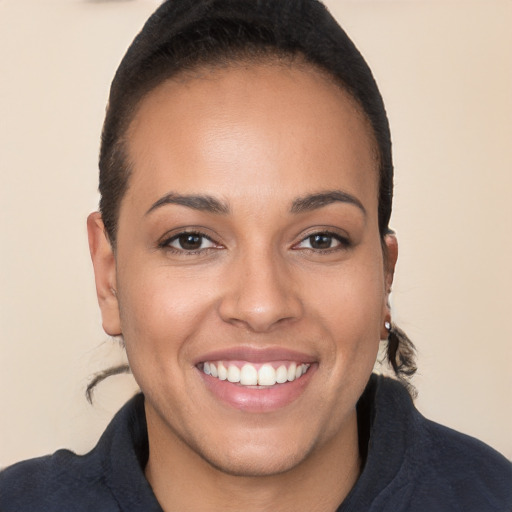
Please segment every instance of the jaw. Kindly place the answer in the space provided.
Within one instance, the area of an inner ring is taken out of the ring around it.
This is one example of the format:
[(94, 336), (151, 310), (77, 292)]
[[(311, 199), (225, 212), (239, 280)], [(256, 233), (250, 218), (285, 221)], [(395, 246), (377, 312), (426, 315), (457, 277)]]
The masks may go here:
[[(159, 502), (173, 510), (202, 511), (206, 509), (232, 511), (246, 510), (263, 511), (274, 509), (291, 512), (298, 509), (311, 510), (332, 510), (341, 503), (355, 483), (360, 473), (360, 462), (357, 435), (357, 422), (355, 411), (347, 416), (343, 436), (336, 436), (324, 443), (303, 443), (298, 437), (295, 450), (283, 449), (283, 439), (277, 439), (272, 427), (249, 425), (244, 436), (237, 437), (226, 433), (227, 443), (223, 443), (222, 436), (217, 443), (202, 444), (200, 439), (191, 440), (176, 438), (171, 450), (163, 450), (157, 436), (154, 412), (147, 405), (148, 427), (150, 434), (150, 458), (146, 467), (146, 476)], [(290, 431), (288, 441), (294, 434)]]
[[(326, 377), (317, 363), (312, 363), (307, 372), (293, 381), (273, 386), (244, 386), (215, 378), (194, 367), (186, 385), (188, 402), (177, 407), (175, 401), (168, 398), (173, 390), (169, 389), (167, 395), (159, 392), (159, 398), (146, 393), (149, 438), (157, 451), (171, 454), (169, 464), (180, 453), (184, 462), (192, 461), (204, 470), (213, 469), (222, 473), (243, 476), (268, 476), (288, 472), (301, 465), (315, 452), (324, 452), (326, 447), (333, 443), (340, 446), (354, 442), (357, 447), (357, 421), (355, 417), (355, 403), (360, 392), (357, 390), (330, 388), (325, 385)], [(331, 403), (334, 394), (345, 398), (336, 400), (336, 404)]]
[(178, 472), (180, 467), (193, 468), (193, 472), (208, 475), (214, 480), (226, 475), (241, 477), (270, 477), (290, 473), (299, 473), (323, 460), (332, 451), (340, 455), (357, 447), (357, 421), (355, 409), (346, 414), (344, 418), (336, 420), (336, 426), (330, 425), (325, 428), (325, 418), (313, 407), (309, 407), (309, 416), (314, 418), (304, 425), (306, 416), (303, 411), (291, 409), (284, 419), (280, 413), (255, 414), (241, 410), (237, 411), (237, 420), (216, 417), (207, 412), (196, 420), (203, 425), (199, 429), (196, 424), (184, 429), (175, 430), (170, 434), (169, 425), (151, 405), (147, 403), (146, 411), (150, 444), (150, 454), (158, 453), (161, 464), (167, 468), (175, 467)]

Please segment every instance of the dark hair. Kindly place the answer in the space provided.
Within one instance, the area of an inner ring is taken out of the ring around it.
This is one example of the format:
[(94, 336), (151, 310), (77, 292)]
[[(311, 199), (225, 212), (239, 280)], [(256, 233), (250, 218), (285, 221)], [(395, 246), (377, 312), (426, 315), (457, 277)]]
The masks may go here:
[[(383, 101), (370, 69), (357, 48), (321, 2), (317, 0), (167, 0), (151, 16), (135, 39), (122, 60), (112, 83), (103, 131), (99, 165), (100, 169), (100, 208), (107, 235), (115, 249), (117, 223), (121, 201), (128, 186), (131, 169), (126, 157), (124, 140), (126, 132), (139, 104), (145, 95), (167, 79), (180, 73), (192, 72), (202, 67), (211, 67), (239, 61), (250, 61), (273, 58), (299, 59), (323, 71), (351, 95), (361, 107), (372, 127), (378, 151), (379, 173), (378, 222), (382, 240), (389, 231), (388, 225), (392, 209), (393, 171), (390, 131)], [(388, 344), (388, 359), (397, 375), (411, 375), (415, 372), (412, 342), (400, 331), (399, 340)]]
[(379, 200), (379, 228), (382, 236), (386, 233), (391, 213), (393, 185), (393, 170), (390, 133), (384, 104), (370, 69), (355, 46), (322, 3), (316, 0), (168, 0), (151, 16), (124, 56), (113, 81), (103, 130), (100, 157), (100, 208), (107, 233), (115, 246), (117, 221), (121, 201), (128, 184), (130, 173), (129, 166), (125, 159), (124, 136), (137, 107), (143, 97), (166, 79), (185, 71), (190, 71), (203, 66), (213, 66), (234, 61), (273, 56), (301, 57), (308, 63), (323, 70), (351, 94), (362, 108), (371, 124), (377, 144), (380, 161)]

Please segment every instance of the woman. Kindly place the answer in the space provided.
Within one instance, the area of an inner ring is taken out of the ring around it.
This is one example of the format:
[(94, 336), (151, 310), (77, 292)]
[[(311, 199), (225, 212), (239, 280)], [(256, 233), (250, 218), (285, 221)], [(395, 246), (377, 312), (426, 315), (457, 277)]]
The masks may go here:
[(125, 56), (113, 82), (103, 134), (100, 161), (100, 211), (88, 218), (89, 240), (105, 332), (123, 338), (131, 370), (142, 391), (119, 412), (94, 450), (82, 458), (63, 450), (53, 456), (13, 466), (1, 475), (0, 509), (13, 510), (507, 510), (512, 503), (510, 463), (487, 446), (424, 419), (414, 408), (406, 387), (394, 380), (371, 375), (380, 339), (388, 339), (388, 360), (401, 380), (415, 371), (411, 343), (392, 322), (389, 299), (397, 255), (397, 241), (388, 226), (392, 195), (391, 143), (385, 109), (370, 71), (357, 50), (321, 4), (315, 1), (256, 0), (194, 1), (166, 1), (150, 19)]

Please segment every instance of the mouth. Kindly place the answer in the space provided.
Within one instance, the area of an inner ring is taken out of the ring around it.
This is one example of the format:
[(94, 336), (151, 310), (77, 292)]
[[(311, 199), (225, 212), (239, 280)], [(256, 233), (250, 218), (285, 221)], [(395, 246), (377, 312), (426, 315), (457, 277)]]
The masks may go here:
[(254, 350), (243, 348), (206, 354), (195, 365), (204, 383), (214, 399), (225, 406), (246, 412), (259, 413), (275, 411), (291, 404), (300, 398), (305, 391), (318, 366), (316, 360), (309, 356), (288, 350), (272, 349)]
[(284, 361), (277, 362), (275, 361), (263, 363), (253, 363), (241, 361), (207, 361), (199, 365), (203, 373), (219, 380), (250, 387), (265, 388), (294, 381), (302, 377), (307, 372), (311, 365), (307, 363)]

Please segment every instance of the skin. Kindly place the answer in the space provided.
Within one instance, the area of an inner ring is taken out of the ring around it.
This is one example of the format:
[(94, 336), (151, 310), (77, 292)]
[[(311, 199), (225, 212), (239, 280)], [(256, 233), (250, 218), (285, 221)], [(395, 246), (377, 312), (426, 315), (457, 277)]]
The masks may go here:
[[(378, 228), (378, 164), (371, 127), (352, 98), (318, 71), (304, 65), (269, 63), (235, 65), (204, 72), (200, 77), (166, 81), (142, 101), (128, 132), (128, 155), (133, 169), (128, 189), (121, 203), (116, 251), (112, 250), (98, 212), (88, 218), (89, 237), (104, 328), (110, 335), (123, 335), (132, 372), (145, 395), (150, 454), (145, 473), (164, 510), (335, 510), (352, 488), (360, 472), (355, 407), (372, 371), (380, 340), (386, 337), (384, 323), (390, 316), (387, 301), (397, 255), (396, 238), (386, 235), (383, 245)], [(305, 353), (313, 362), (300, 394), (283, 407), (256, 412), (228, 405), (209, 390), (197, 363), (208, 353), (235, 347), (265, 350), (277, 347)], [(230, 212), (205, 211), (161, 199), (169, 194), (211, 196)], [(292, 207), (301, 197), (335, 190), (354, 198), (352, 202), (333, 200), (298, 211)], [(175, 237), (186, 229), (205, 234), (198, 250), (186, 251)], [(314, 233), (332, 233), (321, 247), (311, 242)]]

